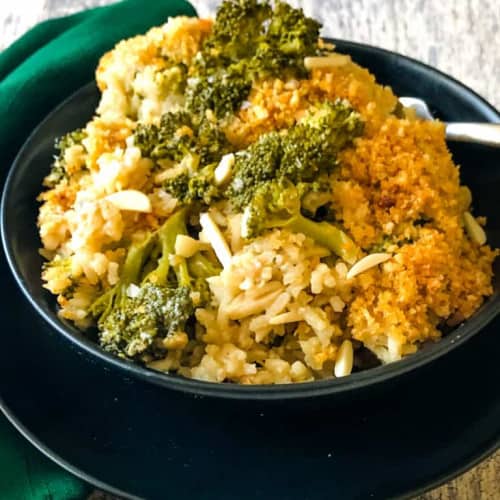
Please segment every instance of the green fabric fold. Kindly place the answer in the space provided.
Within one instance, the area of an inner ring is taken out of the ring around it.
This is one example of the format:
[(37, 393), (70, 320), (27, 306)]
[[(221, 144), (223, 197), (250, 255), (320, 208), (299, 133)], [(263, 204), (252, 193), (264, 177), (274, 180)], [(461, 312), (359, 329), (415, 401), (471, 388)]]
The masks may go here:
[(63, 470), (39, 452), (18, 434), (4, 416), (0, 414), (0, 466), (2, 470), (0, 477), (0, 498), (16, 500), (46, 500), (51, 499), (70, 500), (85, 499), (90, 493), (92, 488)]
[[(47, 21), (36, 26), (0, 54), (0, 149), (1, 153), (0, 178), (4, 177), (17, 152), (32, 131), (55, 106), (82, 86), (92, 80), (100, 56), (114, 46), (119, 40), (147, 31), (150, 27), (164, 23), (169, 16), (186, 15), (197, 15), (192, 6), (184, 0), (124, 0), (118, 3)], [(91, 488), (47, 459), (19, 435), (4, 417), (0, 414), (0, 498), (27, 500), (44, 500), (48, 499), (67, 500), (86, 498)]]

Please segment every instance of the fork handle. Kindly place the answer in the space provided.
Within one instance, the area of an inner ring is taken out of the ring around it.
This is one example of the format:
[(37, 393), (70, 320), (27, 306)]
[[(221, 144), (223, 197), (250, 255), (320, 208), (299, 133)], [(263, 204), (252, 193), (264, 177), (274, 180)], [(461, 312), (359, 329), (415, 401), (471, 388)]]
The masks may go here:
[(486, 123), (446, 123), (446, 137), (448, 140), (455, 141), (477, 143), (493, 146), (500, 147), (500, 124)]

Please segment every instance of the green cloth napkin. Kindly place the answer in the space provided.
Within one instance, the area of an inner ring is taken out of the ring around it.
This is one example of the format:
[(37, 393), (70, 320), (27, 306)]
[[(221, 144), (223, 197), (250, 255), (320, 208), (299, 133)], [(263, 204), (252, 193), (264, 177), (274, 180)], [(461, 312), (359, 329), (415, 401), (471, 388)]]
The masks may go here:
[[(125, 0), (115, 4), (82, 12), (70, 16), (41, 23), (0, 54), (0, 149), (1, 153), (0, 178), (4, 177), (17, 152), (35, 126), (60, 102), (80, 87), (94, 78), (94, 72), (100, 56), (120, 40), (145, 31), (152, 26), (162, 24), (169, 16), (184, 15), (197, 15), (192, 6), (184, 0)], [(91, 492), (89, 487), (45, 458), (33, 447), (24, 441), (4, 417), (0, 414), (0, 498), (16, 500), (64, 500), (85, 498)]]
[(11, 500), (72, 500), (87, 498), (91, 492), (92, 488), (63, 470), (57, 465), (44, 456), (26, 441), (14, 429), (4, 416), (0, 413), (0, 498)]

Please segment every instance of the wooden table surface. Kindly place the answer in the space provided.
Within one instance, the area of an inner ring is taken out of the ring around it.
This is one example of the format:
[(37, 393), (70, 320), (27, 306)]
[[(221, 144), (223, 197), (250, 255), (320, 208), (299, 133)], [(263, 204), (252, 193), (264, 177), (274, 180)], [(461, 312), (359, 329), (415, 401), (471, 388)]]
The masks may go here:
[[(294, 0), (293, 4), (302, 6), (308, 14), (322, 21), (324, 25), (324, 35), (367, 43), (396, 51), (431, 64), (468, 85), (500, 110), (500, 0)], [(18, 0), (12, 1), (0, 0), (0, 51), (33, 25), (46, 18), (64, 15), (84, 8), (111, 3), (112, 0)], [(488, 459), (456, 479), (422, 496), (418, 500), (500, 500), (500, 450)], [(219, 0), (190, 0), (201, 15), (208, 15), (214, 12)]]

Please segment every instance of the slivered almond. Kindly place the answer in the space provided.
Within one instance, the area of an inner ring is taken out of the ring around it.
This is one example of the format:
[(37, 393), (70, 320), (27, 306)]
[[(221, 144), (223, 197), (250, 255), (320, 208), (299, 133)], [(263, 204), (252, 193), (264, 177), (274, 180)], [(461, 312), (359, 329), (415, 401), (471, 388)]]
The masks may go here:
[(152, 206), (149, 197), (140, 191), (131, 189), (116, 192), (107, 196), (106, 199), (116, 207), (121, 210), (138, 211), (136, 212), (150, 213), (152, 210)]
[(251, 288), (246, 291), (247, 296), (252, 300), (268, 294), (275, 291), (275, 290), (282, 289), (283, 285), (278, 281), (275, 280), (268, 282), (262, 286), (256, 286)]
[(470, 212), (464, 212), (463, 216), (464, 224), (467, 233), (471, 239), (477, 244), (481, 246), (485, 244), (487, 240), (486, 234), (484, 230)]
[(221, 231), (212, 218), (208, 213), (202, 213), (200, 216), (200, 224), (204, 233), (204, 235), (208, 240), (223, 267), (229, 266), (232, 256), (230, 249)]
[(292, 296), (287, 292), (283, 292), (278, 296), (270, 307), (266, 310), (266, 314), (270, 317), (273, 317), (283, 312), (290, 301)]
[(269, 319), (269, 324), (273, 325), (277, 325), (295, 322), (301, 321), (304, 317), (297, 311), (289, 311), (291, 312), (286, 312), (273, 317)]
[(277, 290), (266, 295), (264, 295), (256, 299), (249, 298), (246, 293), (243, 293), (234, 298), (226, 307), (226, 314), (229, 319), (237, 320), (245, 318), (251, 315), (255, 315), (261, 313), (267, 309), (274, 301), (283, 290)]
[(180, 234), (176, 236), (175, 247), (175, 251), (176, 255), (187, 258), (192, 257), (196, 253), (201, 250), (206, 249), (208, 245), (198, 240), (194, 239), (186, 235)]
[(353, 278), (358, 275), (392, 258), (392, 255), (387, 253), (375, 253), (364, 257), (357, 262), (351, 267), (347, 273), (346, 278), (349, 279)]
[(307, 70), (318, 69), (323, 69), (335, 67), (342, 66), (346, 64), (351, 60), (349, 56), (340, 54), (332, 54), (325, 56), (320, 56), (304, 57), (304, 65)]
[(352, 372), (354, 355), (352, 342), (349, 340), (344, 340), (339, 349), (337, 354), (336, 361), (334, 369), (334, 373), (336, 377), (343, 377), (348, 375)]
[(232, 172), (232, 168), (235, 162), (235, 158), (234, 154), (230, 153), (223, 156), (214, 171), (214, 179), (216, 185), (222, 185), (230, 179)]
[(250, 207), (246, 207), (243, 212), (240, 223), (240, 234), (243, 239), (247, 239), (248, 238), (250, 233), (248, 225), (249, 220), (250, 216)]

